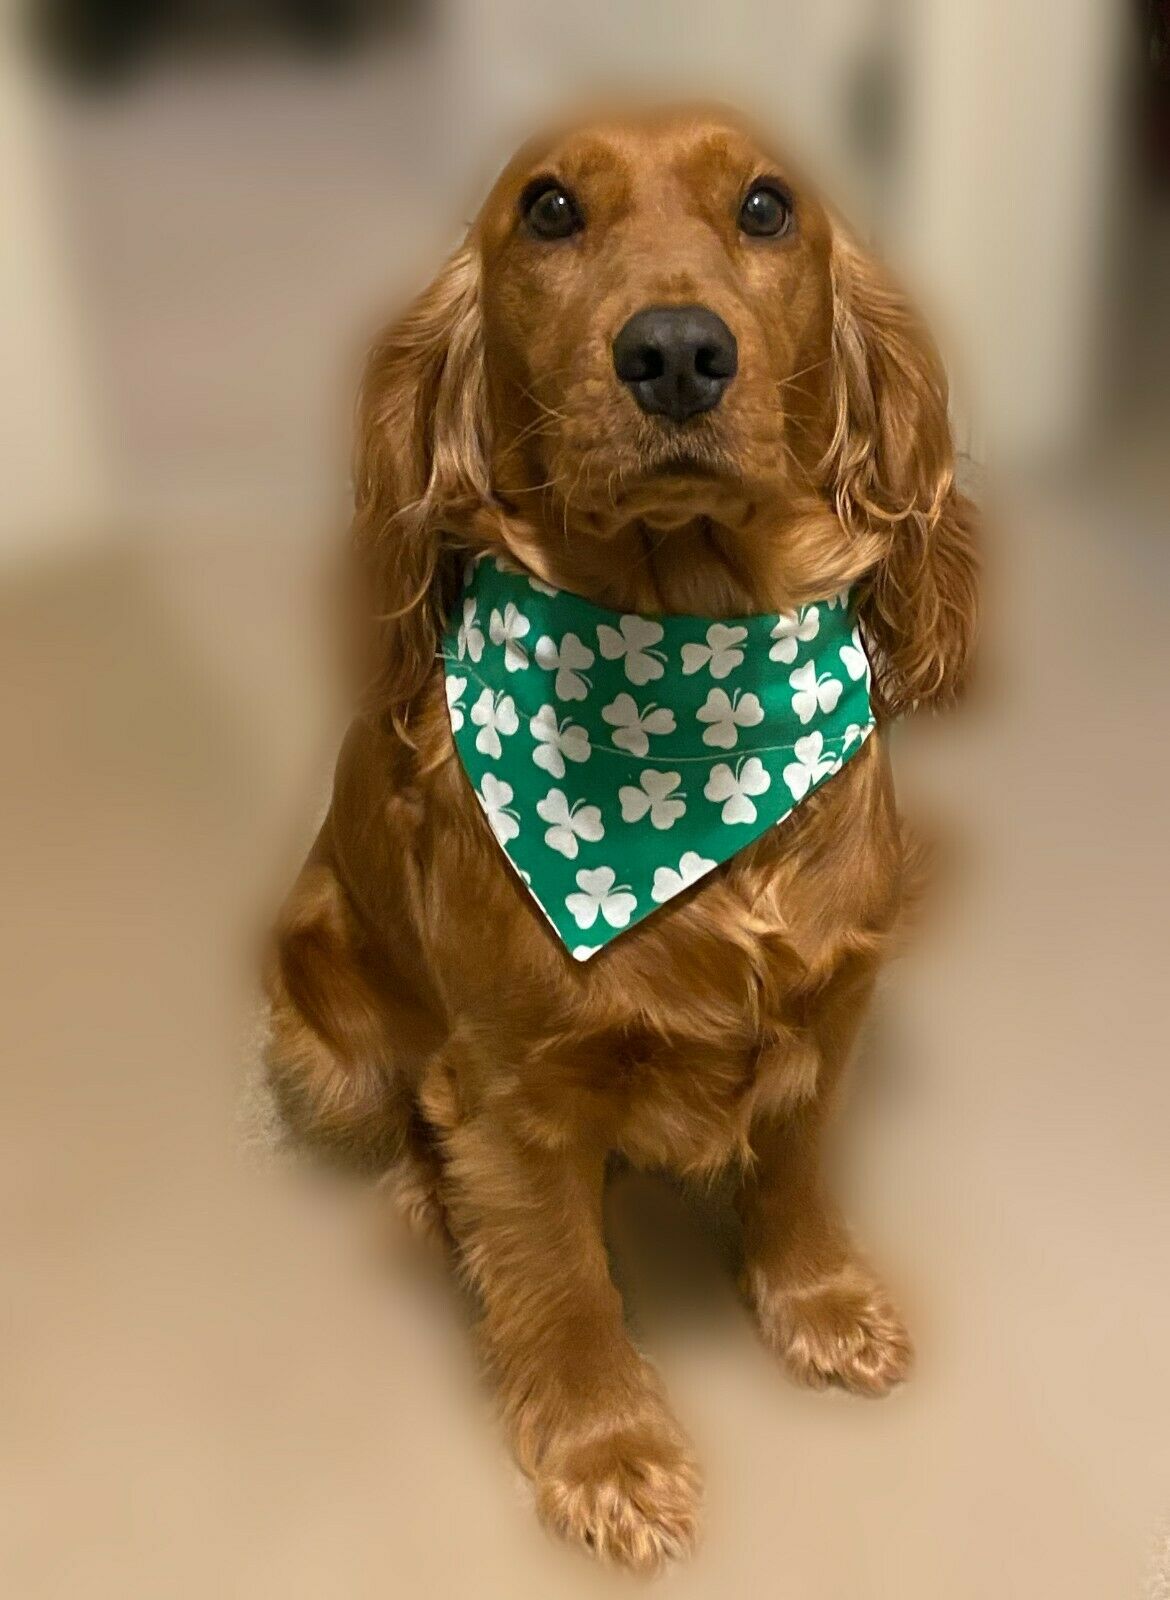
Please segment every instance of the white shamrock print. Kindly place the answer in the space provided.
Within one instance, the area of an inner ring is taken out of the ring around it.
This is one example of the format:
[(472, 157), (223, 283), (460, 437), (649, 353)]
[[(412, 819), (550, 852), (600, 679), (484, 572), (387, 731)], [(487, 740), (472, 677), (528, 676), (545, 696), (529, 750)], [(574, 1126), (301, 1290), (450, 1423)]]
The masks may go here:
[(530, 622), (510, 600), (505, 606), (503, 614), (497, 609), (492, 610), (489, 623), (489, 631), (492, 644), (504, 645), (504, 658), (506, 670), (510, 672), (526, 669), (529, 663), (527, 647), (520, 642), (530, 631)]
[(497, 696), (490, 688), (485, 687), (471, 709), (471, 721), (481, 730), (476, 736), (475, 744), (477, 751), (494, 759), (499, 759), (502, 753), (501, 735), (510, 736), (518, 732), (519, 720), (512, 696), (502, 693)]
[(869, 664), (858, 629), (854, 627), (851, 643), (841, 646), (839, 650), (839, 656), (851, 680), (856, 682), (864, 677), (868, 682)]
[(586, 961), (602, 947), (599, 946), (580, 944), (572, 947), (571, 952), (572, 956), (578, 961)]
[(533, 590), (548, 597), (555, 597), (558, 592), (556, 588), (533, 575), (530, 573), (526, 574), (528, 583)]
[(649, 752), (649, 736), (673, 733), (677, 729), (674, 714), (669, 708), (660, 708), (651, 703), (639, 710), (632, 696), (624, 692), (602, 709), (602, 718), (616, 730), (612, 737), (612, 744), (642, 758)]
[(800, 643), (810, 642), (817, 637), (819, 630), (819, 608), (814, 605), (801, 612), (781, 614), (771, 631), (770, 636), (774, 642), (769, 652), (769, 659), (784, 664), (791, 664), (796, 658)]
[(662, 626), (646, 618), (628, 614), (622, 616), (617, 630), (606, 624), (599, 624), (597, 630), (601, 654), (608, 660), (624, 659), (624, 668), (628, 681), (640, 686), (664, 676), (665, 653), (653, 648), (662, 640), (664, 633)]
[(681, 775), (676, 772), (647, 769), (641, 773), (638, 786), (621, 786), (619, 793), (623, 820), (628, 823), (638, 822), (649, 813), (652, 826), (659, 831), (669, 829), (686, 811), (685, 796), (673, 794), (681, 782)]
[(571, 807), (564, 792), (558, 788), (552, 788), (536, 807), (538, 815), (550, 825), (545, 834), (545, 844), (569, 859), (576, 859), (579, 850), (578, 839), (596, 843), (605, 836), (599, 807), (578, 802)]
[(580, 640), (574, 632), (563, 635), (559, 649), (551, 637), (543, 636), (538, 640), (535, 651), (537, 662), (543, 670), (557, 672), (554, 687), (557, 698), (564, 700), (584, 700), (591, 685), (583, 670), (593, 665), (595, 659), (594, 652)]
[(793, 750), (795, 760), (783, 768), (783, 777), (795, 800), (800, 801), (805, 797), (813, 783), (835, 770), (838, 764), (831, 752), (825, 753), (823, 737), (820, 731), (815, 731), (796, 741)]
[(482, 657), (484, 646), (484, 634), (476, 622), (477, 602), (470, 597), (463, 600), (462, 621), (457, 632), (457, 654), (461, 661), (468, 655), (473, 663), (478, 663)]
[(802, 724), (810, 722), (819, 708), (822, 712), (829, 713), (835, 708), (842, 690), (842, 683), (826, 672), (817, 677), (816, 664), (811, 661), (790, 674), (789, 682), (795, 692), (792, 698), (792, 706)]
[(575, 877), (580, 892), (566, 896), (566, 906), (581, 929), (590, 929), (594, 924), (599, 913), (612, 928), (626, 928), (638, 902), (628, 886), (616, 884), (616, 874), (611, 867), (578, 870)]
[(758, 813), (752, 799), (763, 794), (771, 787), (771, 778), (759, 758), (754, 756), (738, 763), (735, 771), (725, 763), (718, 763), (711, 771), (704, 792), (706, 798), (716, 803), (723, 802), (722, 821), (726, 824), (751, 823), (756, 821)]
[(514, 796), (512, 786), (488, 772), (482, 779), (481, 789), (476, 794), (497, 840), (503, 845), (518, 835), (520, 828), (518, 813), (509, 806)]
[(855, 742), (862, 741), (868, 734), (869, 726), (852, 723), (846, 729), (843, 739), (842, 753), (848, 750)]
[(725, 690), (712, 688), (709, 692), (705, 703), (695, 714), (699, 721), (709, 724), (702, 736), (703, 744), (722, 749), (731, 749), (737, 744), (739, 729), (756, 726), (763, 721), (764, 713), (758, 697), (753, 693), (736, 691), (734, 699), (729, 697)]
[(682, 670), (684, 675), (692, 675), (708, 665), (712, 679), (723, 680), (744, 661), (744, 652), (739, 647), (747, 637), (746, 627), (715, 623), (708, 627), (705, 644), (686, 643), (682, 649)]
[(579, 763), (587, 761), (591, 753), (590, 741), (586, 729), (571, 722), (568, 717), (559, 722), (554, 706), (546, 704), (530, 720), (530, 731), (537, 744), (532, 756), (536, 765), (557, 778), (564, 778), (566, 769), (565, 759)]
[(845, 586), (823, 602), (828, 609), (847, 609), (850, 595), (850, 586)]
[(657, 903), (661, 904), (683, 891), (716, 866), (717, 862), (701, 857), (696, 851), (688, 851), (683, 853), (677, 870), (671, 867), (661, 866), (656, 868), (650, 897)]
[(452, 730), (459, 731), (464, 725), (464, 711), (460, 702), (467, 687), (468, 678), (452, 675), (447, 677), (445, 682), (446, 698)]

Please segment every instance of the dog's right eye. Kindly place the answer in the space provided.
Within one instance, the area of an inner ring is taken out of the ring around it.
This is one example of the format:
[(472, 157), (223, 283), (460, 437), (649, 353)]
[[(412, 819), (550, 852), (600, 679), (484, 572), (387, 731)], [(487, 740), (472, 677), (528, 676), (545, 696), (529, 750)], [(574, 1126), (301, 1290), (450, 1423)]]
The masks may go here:
[(540, 239), (549, 240), (563, 239), (581, 230), (584, 225), (579, 209), (571, 193), (554, 180), (544, 178), (536, 180), (526, 188), (521, 198), (521, 213), (528, 231)]

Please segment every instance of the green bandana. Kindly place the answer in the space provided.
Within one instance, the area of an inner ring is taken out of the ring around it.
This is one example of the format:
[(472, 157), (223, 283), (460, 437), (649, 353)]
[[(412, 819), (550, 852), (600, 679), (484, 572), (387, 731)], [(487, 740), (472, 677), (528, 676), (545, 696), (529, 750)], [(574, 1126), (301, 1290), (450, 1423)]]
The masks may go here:
[(491, 557), (474, 562), (443, 644), (447, 698), (455, 746), (497, 840), (560, 939), (583, 961), (786, 817), (860, 748), (872, 728), (869, 666), (845, 592), (791, 614), (749, 616), (717, 621), (694, 616), (621, 614), (554, 588)]

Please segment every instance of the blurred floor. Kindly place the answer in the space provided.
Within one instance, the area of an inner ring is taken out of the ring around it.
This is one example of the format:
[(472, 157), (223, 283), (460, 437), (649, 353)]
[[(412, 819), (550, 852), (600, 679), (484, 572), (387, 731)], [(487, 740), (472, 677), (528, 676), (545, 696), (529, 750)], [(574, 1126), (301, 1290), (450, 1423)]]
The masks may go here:
[[(0, 602), (0, 714), (6, 733), (3, 840), (6, 1106), (0, 1125), (0, 1212), (8, 1292), (3, 1338), (4, 1442), (0, 1449), (0, 1586), (14, 1597), (441, 1597), (611, 1593), (616, 1580), (545, 1543), (478, 1390), (460, 1304), (441, 1272), (394, 1242), (363, 1195), (238, 1151), (240, 1076), (247, 1071), (252, 937), (310, 835), (337, 733), (318, 615), (320, 553), (278, 531), (270, 538), (145, 542), (23, 578)], [(1018, 509), (996, 553), (986, 705), (900, 745), (905, 788), (933, 792), (962, 827), (964, 864), (944, 915), (886, 985), (841, 1132), (842, 1182), (862, 1234), (902, 1295), (920, 1344), (920, 1371), (906, 1391), (880, 1404), (798, 1392), (768, 1365), (715, 1259), (704, 1222), (634, 1178), (618, 1194), (616, 1235), (637, 1322), (709, 1469), (705, 1547), (668, 1582), (677, 1596), (770, 1592), (811, 1600), (988, 1600), (988, 1596), (1100, 1600), (1142, 1594), (1159, 1522), (1170, 1505), (1170, 1196), (1164, 983), (1166, 870), (1163, 620), (1170, 556), (1152, 508), (1100, 486)]]

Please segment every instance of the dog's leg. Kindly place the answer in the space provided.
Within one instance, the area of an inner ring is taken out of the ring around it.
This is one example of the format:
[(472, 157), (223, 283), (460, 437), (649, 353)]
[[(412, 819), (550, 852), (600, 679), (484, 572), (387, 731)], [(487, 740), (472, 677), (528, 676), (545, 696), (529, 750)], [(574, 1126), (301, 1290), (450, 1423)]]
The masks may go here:
[(297, 1141), (340, 1161), (387, 1177), (388, 1187), (407, 1222), (419, 1232), (442, 1233), (437, 1158), (402, 1074), (400, 1057), (421, 1034), (417, 1019), (375, 986), (363, 955), (357, 921), (343, 889), (327, 861), (317, 857), (305, 867), (284, 908), (266, 980), (271, 1010), (266, 1057), (268, 1078), (287, 1130)]
[(610, 1278), (602, 1233), (603, 1150), (546, 1150), (514, 1135), (499, 1118), (477, 1117), (452, 1130), (445, 1141), (444, 1190), (449, 1223), (482, 1304), (481, 1338), (519, 1463), (533, 1480), (540, 1516), (557, 1532), (629, 1567), (650, 1571), (692, 1545), (699, 1486), (687, 1441), (664, 1402), (657, 1378), (626, 1337), (620, 1297)]
[(823, 1188), (820, 1172), (822, 1134), (872, 985), (872, 976), (844, 975), (821, 992), (809, 1029), (817, 1070), (815, 1091), (786, 1114), (775, 1113), (752, 1128), (752, 1145), (756, 1161), (740, 1198), (745, 1232), (745, 1287), (765, 1339), (798, 1380), (820, 1388), (834, 1381), (862, 1394), (881, 1395), (905, 1377), (912, 1360), (911, 1340), (880, 1282), (857, 1253), (840, 1214)]

